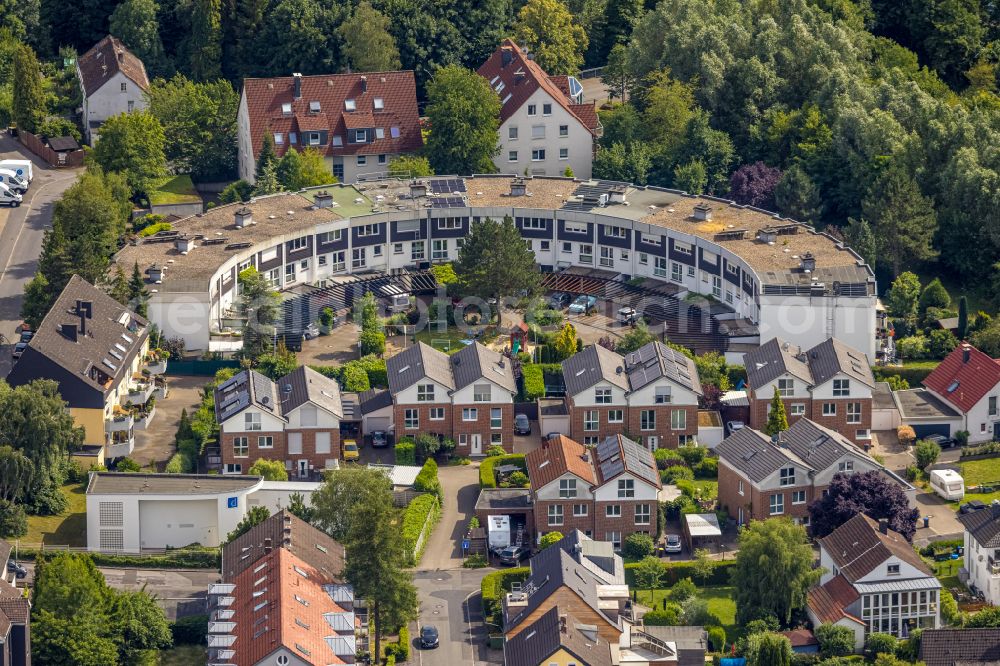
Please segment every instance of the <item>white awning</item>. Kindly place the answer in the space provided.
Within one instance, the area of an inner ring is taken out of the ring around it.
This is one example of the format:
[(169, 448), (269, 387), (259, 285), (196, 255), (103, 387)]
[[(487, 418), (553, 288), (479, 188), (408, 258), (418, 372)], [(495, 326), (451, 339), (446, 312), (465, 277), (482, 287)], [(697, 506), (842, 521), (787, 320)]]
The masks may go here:
[(862, 595), (872, 593), (919, 591), (938, 589), (942, 587), (940, 582), (936, 578), (928, 576), (923, 578), (896, 580), (890, 580), (868, 583), (854, 583), (853, 585), (857, 592)]
[(704, 514), (689, 514), (685, 516), (688, 534), (693, 537), (705, 537), (720, 536), (722, 534), (716, 514), (712, 513)]

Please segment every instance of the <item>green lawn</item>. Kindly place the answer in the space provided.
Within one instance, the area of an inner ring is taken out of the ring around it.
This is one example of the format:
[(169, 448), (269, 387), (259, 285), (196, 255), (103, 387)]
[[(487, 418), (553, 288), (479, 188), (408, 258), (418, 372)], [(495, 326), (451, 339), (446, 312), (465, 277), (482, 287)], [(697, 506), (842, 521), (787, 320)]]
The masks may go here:
[(60, 489), (66, 497), (68, 503), (66, 512), (58, 516), (28, 516), (28, 533), (21, 541), (26, 544), (66, 545), (74, 547), (86, 547), (86, 483), (68, 484)]
[(182, 645), (168, 650), (164, 650), (159, 652), (158, 666), (197, 666), (207, 664), (207, 658), (206, 649), (204, 646)]
[(991, 458), (965, 462), (961, 462), (961, 472), (967, 486), (972, 486), (982, 484), (987, 484), (1000, 483), (1000, 458)]
[(696, 490), (700, 490), (702, 499), (713, 499), (718, 497), (718, 480), (702, 480), (696, 479), (694, 482)]
[[(433, 330), (429, 328), (420, 331), (415, 334), (416, 341), (425, 343), (442, 351), (453, 354), (464, 347), (461, 341), (469, 338), (471, 332), (475, 330), (480, 330), (482, 327), (470, 327), (468, 331), (463, 331), (455, 327), (450, 327), (444, 331)], [(479, 340), (483, 343), (493, 336), (480, 336)]]
[[(697, 596), (707, 601), (709, 611), (721, 620), (722, 625), (726, 632), (727, 642), (735, 641), (742, 633), (742, 628), (736, 625), (736, 606), (733, 597), (733, 586), (713, 586), (711, 587), (699, 587)], [(657, 589), (653, 591), (651, 598), (649, 591), (638, 590), (637, 594), (638, 602), (649, 607), (659, 609), (663, 607), (663, 600), (668, 593), (669, 589)]]
[(925, 273), (919, 274), (921, 285), (925, 286), (937, 276), (950, 295), (953, 309), (957, 310), (959, 301), (962, 295), (965, 295), (968, 301), (970, 315), (980, 310), (992, 312), (992, 294), (990, 293), (988, 281), (981, 281), (971, 285), (963, 284), (947, 271), (932, 270)]
[(161, 179), (153, 190), (148, 193), (151, 205), (163, 205), (187, 203), (199, 203), (201, 199), (189, 175), (184, 174)]

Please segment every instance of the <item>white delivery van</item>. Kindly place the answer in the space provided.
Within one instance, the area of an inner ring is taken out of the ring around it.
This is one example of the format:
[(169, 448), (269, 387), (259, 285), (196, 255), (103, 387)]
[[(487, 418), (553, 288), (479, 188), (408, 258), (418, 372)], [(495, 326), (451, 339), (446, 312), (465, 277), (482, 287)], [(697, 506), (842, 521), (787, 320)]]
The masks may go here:
[(28, 183), (26, 179), (18, 175), (13, 170), (0, 168), (0, 183), (5, 184), (13, 190), (22, 194), (28, 190)]
[(6, 205), (13, 208), (13, 207), (19, 207), (22, 201), (22, 196), (12, 190), (5, 184), (0, 184), (0, 205)]
[(930, 476), (930, 485), (933, 491), (945, 500), (952, 501), (961, 500), (964, 496), (964, 481), (962, 476), (955, 471), (950, 469), (932, 470)]
[(8, 169), (25, 179), (30, 183), (33, 179), (33, 166), (31, 161), (27, 160), (18, 160), (8, 159), (6, 160), (0, 160), (0, 169)]

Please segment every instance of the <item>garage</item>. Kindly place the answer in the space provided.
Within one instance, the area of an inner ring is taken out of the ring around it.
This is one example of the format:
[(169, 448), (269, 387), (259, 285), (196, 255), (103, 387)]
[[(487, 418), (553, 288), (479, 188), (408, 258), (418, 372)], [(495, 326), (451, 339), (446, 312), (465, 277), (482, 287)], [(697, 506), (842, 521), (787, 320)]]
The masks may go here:
[(925, 388), (894, 391), (893, 398), (900, 415), (901, 422), (913, 428), (915, 434), (918, 439), (937, 434), (951, 438), (957, 431), (962, 429), (962, 415), (955, 410), (949, 405)]
[(392, 397), (388, 390), (381, 389), (372, 389), (360, 394), (358, 399), (361, 415), (361, 426), (363, 434), (368, 434), (375, 431), (392, 432), (393, 409)]
[(947, 423), (934, 423), (932, 424), (911, 424), (917, 440), (922, 439), (932, 435), (940, 435), (951, 438), (951, 425)]

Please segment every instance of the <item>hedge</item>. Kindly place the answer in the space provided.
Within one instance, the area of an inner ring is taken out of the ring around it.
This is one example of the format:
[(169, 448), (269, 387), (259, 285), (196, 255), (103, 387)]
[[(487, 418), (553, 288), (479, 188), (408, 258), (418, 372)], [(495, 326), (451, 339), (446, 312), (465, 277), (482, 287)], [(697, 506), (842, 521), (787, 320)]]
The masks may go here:
[(170, 626), (174, 644), (200, 645), (204, 645), (206, 642), (208, 623), (208, 616), (203, 614), (183, 617), (179, 618), (174, 622)]
[(429, 539), (425, 539), (419, 550), (415, 550), (416, 543), (429, 516), (433, 526), (441, 516), (440, 505), (436, 495), (428, 493), (420, 496), (411, 501), (403, 513), (402, 526), (402, 535), (407, 545), (407, 553), (411, 557), (410, 565), (415, 565), (420, 559)]
[(726, 371), (731, 387), (735, 388), (742, 380), (746, 385), (747, 379), (747, 373), (744, 366), (734, 365), (727, 365)]
[(545, 390), (543, 373), (540, 366), (531, 364), (526, 364), (522, 366), (523, 383), (523, 392), (525, 401), (533, 401), (545, 396)]
[(481, 488), (496, 488), (497, 484), (496, 480), (495, 467), (511, 464), (517, 465), (520, 469), (526, 473), (525, 454), (507, 454), (502, 456), (487, 457), (480, 463), (480, 484)]
[(398, 640), (387, 644), (384, 649), (384, 653), (387, 659), (387, 665), (390, 658), (396, 662), (405, 662), (409, 657), (410, 646), (409, 645), (409, 634), (407, 626), (400, 627)]
[(484, 617), (490, 617), (500, 612), (502, 595), (510, 591), (512, 583), (525, 581), (530, 573), (530, 567), (517, 567), (487, 574), (481, 581), (482, 604)]
[(886, 377), (890, 375), (895, 375), (907, 381), (911, 388), (915, 388), (923, 383), (923, 381), (934, 369), (923, 366), (912, 367), (902, 366), (879, 366), (872, 369), (876, 381), (886, 381)]
[[(720, 561), (712, 560), (712, 574), (704, 581), (697, 575), (695, 563), (691, 562), (660, 562), (661, 566), (665, 569), (665, 575), (661, 583), (661, 587), (665, 588), (673, 585), (683, 578), (690, 578), (700, 586), (712, 586), (727, 585), (731, 583), (730, 572), (736, 561), (732, 559)], [(625, 570), (626, 583), (631, 587), (638, 587), (635, 578), (635, 570), (640, 563), (625, 563)]]
[(421, 492), (431, 493), (435, 495), (440, 499), (441, 495), (441, 487), (438, 478), (438, 467), (433, 458), (428, 458), (417, 475), (414, 482), (414, 490)]
[[(96, 566), (149, 569), (219, 569), (221, 565), (221, 553), (219, 549), (202, 548), (204, 549), (190, 549), (168, 550), (164, 555), (152, 555), (144, 556), (120, 554), (109, 554), (97, 552), (88, 553)], [(28, 560), (36, 560), (40, 553), (38, 549), (21, 547), (18, 554), (21, 559)], [(59, 551), (49, 549), (43, 552), (47, 555), (52, 554)]]
[(415, 465), (416, 460), (415, 445), (412, 439), (404, 438), (397, 442), (394, 449), (395, 453), (395, 463), (398, 465)]

